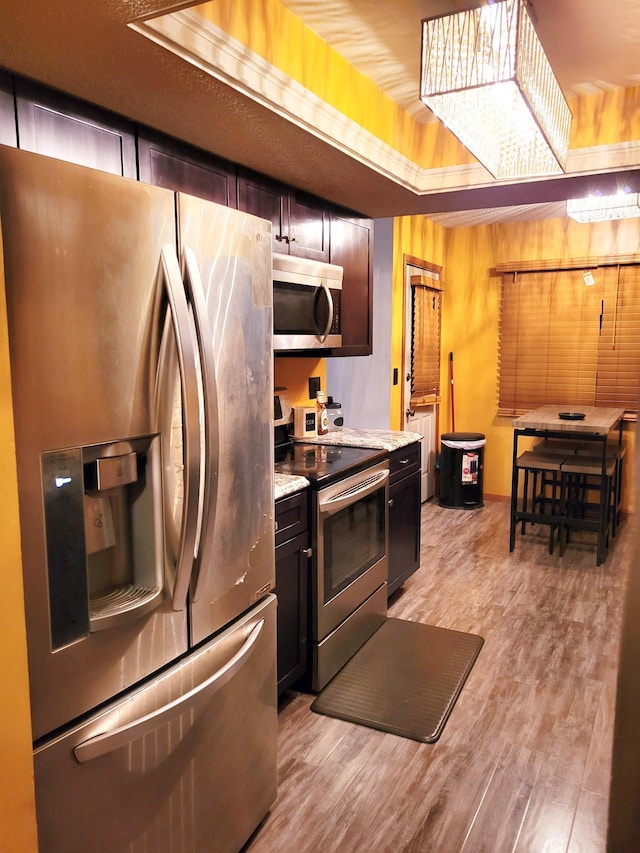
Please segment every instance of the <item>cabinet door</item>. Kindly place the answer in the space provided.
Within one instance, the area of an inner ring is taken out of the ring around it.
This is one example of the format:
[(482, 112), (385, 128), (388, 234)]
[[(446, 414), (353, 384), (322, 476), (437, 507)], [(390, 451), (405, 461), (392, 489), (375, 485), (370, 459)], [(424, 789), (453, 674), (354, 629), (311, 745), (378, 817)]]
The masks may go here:
[(291, 254), (296, 256), (325, 261), (329, 261), (329, 221), (327, 209), (322, 201), (285, 186), (264, 176), (239, 169), (238, 180), (238, 208), (271, 221), (272, 225), (273, 251), (283, 254)]
[(134, 125), (119, 117), (86, 103), (40, 87), (30, 82), (15, 78), (18, 134), (20, 148), (126, 177), (137, 179), (136, 149)]
[(332, 351), (330, 355), (370, 355), (372, 350), (373, 270), (373, 232), (371, 220), (344, 218), (334, 214), (331, 218), (330, 243), (330, 258), (332, 263), (343, 266), (344, 271), (341, 301), (342, 335), (342, 348)]
[(288, 235), (286, 231), (284, 220), (284, 201), (283, 188), (274, 182), (255, 174), (239, 171), (237, 188), (238, 208), (242, 211), (250, 213), (272, 222), (272, 231), (273, 251), (288, 254)]
[(399, 481), (389, 488), (389, 570), (388, 593), (390, 595), (401, 586), (410, 575), (417, 570), (420, 564), (421, 484), (419, 471)]
[(329, 214), (320, 201), (304, 195), (293, 190), (288, 199), (289, 226), (288, 226), (290, 254), (316, 260), (329, 262)]
[(17, 147), (17, 132), (15, 114), (13, 87), (13, 77), (7, 72), (0, 69), (0, 144), (8, 145), (13, 147)]
[(235, 167), (217, 159), (211, 155), (167, 137), (162, 137), (144, 129), (139, 132), (138, 152), (140, 180), (158, 186), (204, 198), (225, 206), (237, 207), (237, 200)]
[(309, 573), (309, 558), (306, 553), (308, 546), (307, 531), (285, 542), (276, 548), (276, 587), (274, 591), (278, 600), (277, 623), (277, 674), (279, 695), (307, 672), (308, 593)]

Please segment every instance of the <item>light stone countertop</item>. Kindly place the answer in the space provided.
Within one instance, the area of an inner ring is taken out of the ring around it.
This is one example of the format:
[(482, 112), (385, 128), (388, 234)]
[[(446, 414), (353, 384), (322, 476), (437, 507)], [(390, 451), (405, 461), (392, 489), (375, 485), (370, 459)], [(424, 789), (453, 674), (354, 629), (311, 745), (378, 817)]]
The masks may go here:
[(277, 500), (303, 490), (310, 486), (310, 482), (305, 477), (286, 474), (281, 474), (276, 472), (274, 482), (275, 499)]
[[(331, 431), (326, 435), (314, 439), (305, 437), (304, 443), (350, 446), (386, 450), (390, 452), (418, 441), (422, 438), (421, 434), (405, 431), (397, 431), (373, 429), (364, 429), (344, 428)], [(305, 477), (285, 474), (276, 473), (274, 483), (276, 500), (290, 495), (309, 487), (310, 483)]]
[(333, 445), (339, 445), (377, 449), (383, 449), (390, 452), (421, 440), (422, 434), (406, 431), (346, 428), (330, 431), (326, 435), (315, 438), (306, 438), (302, 440), (306, 443)]

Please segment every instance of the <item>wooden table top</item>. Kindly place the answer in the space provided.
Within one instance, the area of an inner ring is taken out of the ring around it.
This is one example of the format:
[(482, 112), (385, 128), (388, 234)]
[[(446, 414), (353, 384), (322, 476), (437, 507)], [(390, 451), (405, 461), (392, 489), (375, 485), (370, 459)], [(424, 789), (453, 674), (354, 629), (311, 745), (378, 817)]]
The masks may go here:
[[(548, 404), (513, 420), (514, 429), (527, 429), (550, 430), (561, 432), (575, 433), (608, 434), (618, 423), (624, 415), (624, 409), (620, 408), (588, 407), (582, 406), (578, 409), (558, 404)], [(565, 420), (558, 417), (560, 411), (579, 411), (585, 413), (585, 418), (581, 420)]]

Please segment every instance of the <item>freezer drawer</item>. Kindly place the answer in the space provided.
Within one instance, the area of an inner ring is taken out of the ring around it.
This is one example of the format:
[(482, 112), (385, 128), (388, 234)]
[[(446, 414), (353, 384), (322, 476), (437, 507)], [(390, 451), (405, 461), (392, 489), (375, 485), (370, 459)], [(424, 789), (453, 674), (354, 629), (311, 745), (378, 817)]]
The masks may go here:
[(83, 724), (37, 748), (34, 754), (36, 801), (40, 848), (48, 853), (115, 853), (143, 851), (237, 852), (275, 801), (277, 780), (276, 757), (277, 717), (276, 678), (276, 598), (270, 595), (213, 640), (158, 677), (112, 704)]

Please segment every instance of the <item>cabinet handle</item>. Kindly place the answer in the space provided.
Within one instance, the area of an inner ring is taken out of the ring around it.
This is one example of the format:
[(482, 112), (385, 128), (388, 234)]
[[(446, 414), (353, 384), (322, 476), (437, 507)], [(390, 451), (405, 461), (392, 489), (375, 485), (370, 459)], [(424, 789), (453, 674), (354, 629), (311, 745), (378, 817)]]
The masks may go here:
[(398, 460), (397, 460), (400, 465), (405, 465), (409, 463), (409, 458), (404, 458), (406, 459)]
[(388, 505), (390, 508), (394, 506), (394, 499), (392, 498), (388, 500)]
[(301, 553), (305, 556), (309, 558), (313, 555), (313, 549), (311, 548), (305, 548), (307, 549), (302, 549)]

